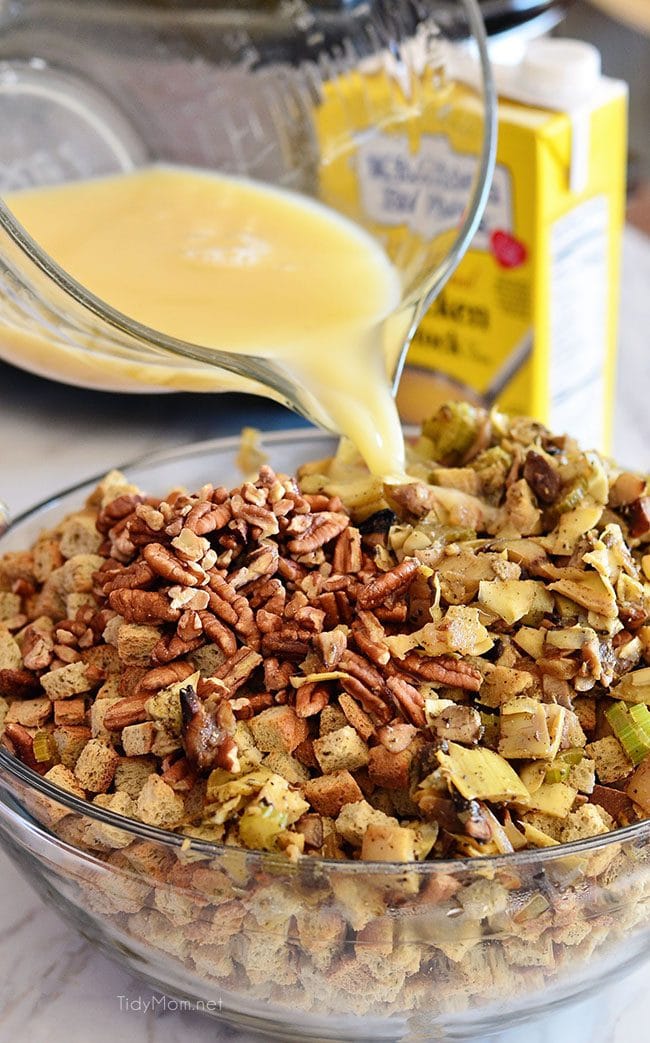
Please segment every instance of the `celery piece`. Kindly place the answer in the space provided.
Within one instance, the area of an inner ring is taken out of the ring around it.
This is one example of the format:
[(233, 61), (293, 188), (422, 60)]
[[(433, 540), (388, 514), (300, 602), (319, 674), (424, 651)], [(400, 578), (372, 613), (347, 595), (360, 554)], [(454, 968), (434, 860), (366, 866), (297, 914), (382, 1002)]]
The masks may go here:
[(33, 753), (37, 762), (42, 763), (47, 763), (53, 759), (53, 754), (52, 741), (49, 733), (45, 731), (39, 731), (34, 735), (33, 742)]
[(629, 708), (622, 702), (617, 702), (606, 711), (607, 719), (615, 735), (632, 763), (636, 766), (650, 753), (650, 712), (645, 704), (635, 704)]

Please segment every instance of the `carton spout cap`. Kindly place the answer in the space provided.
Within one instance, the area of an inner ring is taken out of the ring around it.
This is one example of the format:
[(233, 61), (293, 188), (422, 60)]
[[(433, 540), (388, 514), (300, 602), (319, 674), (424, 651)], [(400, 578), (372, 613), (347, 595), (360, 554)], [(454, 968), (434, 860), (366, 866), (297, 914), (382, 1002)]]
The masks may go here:
[(528, 46), (518, 71), (518, 85), (527, 95), (529, 102), (544, 105), (550, 102), (554, 108), (572, 108), (589, 97), (598, 85), (601, 74), (601, 56), (599, 50), (592, 45), (581, 41), (550, 38), (533, 42)]

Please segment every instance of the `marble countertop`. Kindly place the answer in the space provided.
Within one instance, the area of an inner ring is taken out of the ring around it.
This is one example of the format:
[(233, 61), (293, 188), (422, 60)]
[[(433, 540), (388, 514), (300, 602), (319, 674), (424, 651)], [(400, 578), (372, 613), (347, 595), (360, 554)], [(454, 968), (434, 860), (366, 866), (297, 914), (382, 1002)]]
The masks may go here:
[[(48, 383), (0, 363), (0, 493), (14, 515), (63, 487), (153, 449), (236, 432), (243, 423), (275, 428), (302, 425), (299, 419), (278, 406), (238, 396), (118, 396), (82, 391)], [(223, 1043), (235, 1036), (224, 1024), (153, 1004), (150, 990), (99, 953), (63, 923), (36, 897), (4, 854), (0, 853), (0, 1043), (112, 1043), (117, 1038), (133, 1043), (177, 1043), (191, 1037), (194, 1043)], [(621, 312), (620, 356), (614, 453), (629, 465), (649, 469), (650, 307), (650, 240), (632, 229), (626, 233)], [(597, 1000), (598, 1043), (644, 1043), (648, 1036), (644, 1012), (647, 966)], [(578, 1043), (578, 1033), (567, 1023), (550, 1019), (534, 1030), (527, 1027), (507, 1034), (508, 1043), (549, 1043), (558, 1039)], [(583, 1013), (577, 1013), (575, 1024), (584, 1023)], [(243, 1043), (254, 1037), (236, 1036)], [(588, 1008), (593, 1018), (595, 999)], [(593, 1032), (588, 1043), (597, 1043)]]

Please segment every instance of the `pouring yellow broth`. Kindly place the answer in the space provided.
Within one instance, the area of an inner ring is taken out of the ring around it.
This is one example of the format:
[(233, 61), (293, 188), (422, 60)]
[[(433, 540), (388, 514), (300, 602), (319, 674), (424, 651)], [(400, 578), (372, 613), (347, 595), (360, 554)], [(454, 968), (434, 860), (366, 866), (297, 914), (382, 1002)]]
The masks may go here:
[[(403, 439), (387, 372), (398, 356), (403, 331), (386, 336), (402, 295), (399, 275), (377, 242), (360, 227), (312, 199), (258, 183), (184, 168), (152, 166), (129, 174), (17, 192), (6, 197), (8, 206), (41, 248), (88, 290), (124, 314), (166, 335), (219, 351), (269, 359), (317, 405), (311, 412), (326, 426), (351, 438), (373, 472), (389, 479), (403, 476)], [(183, 371), (167, 364), (166, 386), (183, 388)], [(224, 387), (247, 389), (246, 381), (225, 373)], [(216, 371), (205, 365), (205, 390), (214, 388)], [(44, 337), (40, 351), (53, 350)]]

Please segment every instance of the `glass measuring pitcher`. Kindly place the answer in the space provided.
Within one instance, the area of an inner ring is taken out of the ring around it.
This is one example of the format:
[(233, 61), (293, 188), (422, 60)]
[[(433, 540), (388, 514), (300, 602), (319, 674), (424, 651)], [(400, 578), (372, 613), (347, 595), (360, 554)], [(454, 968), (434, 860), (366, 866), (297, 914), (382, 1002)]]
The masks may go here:
[[(388, 373), (394, 377), (419, 314), (454, 269), (479, 222), (494, 161), (495, 107), (481, 18), (475, 0), (297, 0), (229, 2), (154, 0), (18, 0), (0, 7), (0, 192), (0, 357), (45, 376), (84, 386), (118, 391), (239, 389), (267, 394), (330, 428), (337, 427), (309, 388), (264, 348), (266, 318), (260, 313), (259, 350), (234, 351), (230, 343), (212, 343), (125, 310), (44, 245), (38, 227), (18, 218), (23, 190), (129, 174), (159, 166), (245, 179), (313, 200), (344, 219), (379, 246), (399, 279), (399, 293), (382, 319), (382, 348)], [(460, 118), (455, 106), (454, 52), (473, 44), (482, 86)], [(84, 238), (94, 236), (95, 214), (86, 226), (70, 201), (64, 232)], [(457, 138), (469, 133), (480, 140), (479, 156), (458, 153)], [(118, 267), (127, 260), (127, 244), (111, 262)], [(297, 315), (304, 306), (301, 293), (294, 302)], [(257, 307), (252, 295), (243, 311)]]

